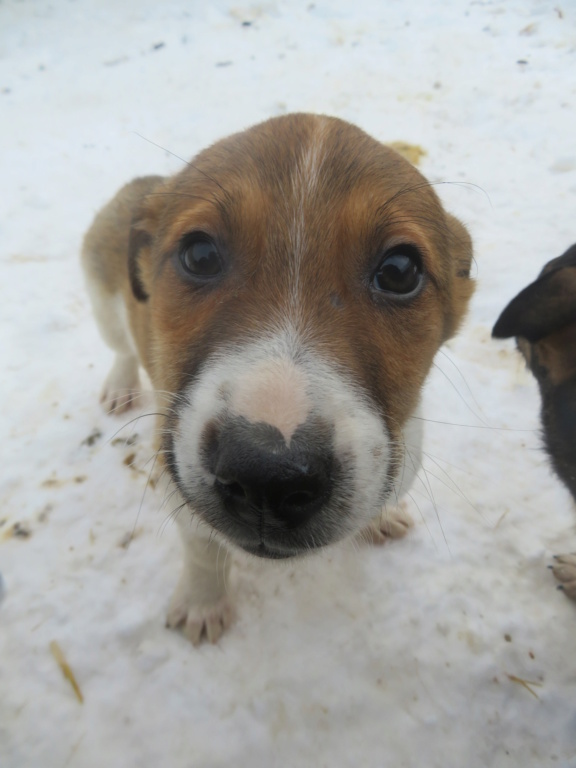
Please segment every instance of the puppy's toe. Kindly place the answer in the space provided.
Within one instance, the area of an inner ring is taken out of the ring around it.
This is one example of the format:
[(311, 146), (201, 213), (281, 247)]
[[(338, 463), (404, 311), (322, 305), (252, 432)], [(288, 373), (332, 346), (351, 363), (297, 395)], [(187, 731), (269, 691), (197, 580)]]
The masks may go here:
[(114, 415), (120, 415), (132, 408), (135, 399), (138, 393), (134, 391), (111, 391), (105, 386), (100, 397), (100, 402), (108, 414)]
[(570, 598), (576, 600), (576, 553), (571, 554), (555, 556), (555, 565), (551, 566), (555, 578), (560, 582), (559, 587)]
[(227, 595), (222, 596), (214, 605), (198, 605), (190, 596), (180, 595), (176, 592), (167, 615), (167, 626), (176, 629), (181, 628), (184, 635), (191, 641), (194, 646), (198, 646), (204, 639), (211, 643), (217, 643), (221, 636), (231, 625), (234, 619), (234, 609)]
[(367, 528), (363, 530), (361, 535), (363, 540), (376, 545), (384, 545), (388, 540), (401, 538), (405, 536), (413, 525), (413, 521), (407, 511), (405, 502), (401, 502), (397, 507), (392, 509), (384, 508), (379, 518), (374, 519)]
[(100, 401), (106, 411), (111, 414), (118, 415), (124, 413), (132, 407), (139, 392), (140, 385), (137, 359), (130, 357), (118, 357), (106, 380), (101, 394)]

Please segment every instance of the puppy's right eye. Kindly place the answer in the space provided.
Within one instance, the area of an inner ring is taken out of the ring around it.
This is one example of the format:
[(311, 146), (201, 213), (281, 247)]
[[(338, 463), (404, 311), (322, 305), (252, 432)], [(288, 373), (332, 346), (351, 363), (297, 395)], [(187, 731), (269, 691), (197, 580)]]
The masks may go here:
[(206, 235), (199, 233), (185, 237), (180, 246), (179, 253), (179, 261), (185, 273), (201, 280), (208, 280), (216, 277), (220, 275), (222, 271), (222, 265), (219, 253), (217, 248), (213, 241)]

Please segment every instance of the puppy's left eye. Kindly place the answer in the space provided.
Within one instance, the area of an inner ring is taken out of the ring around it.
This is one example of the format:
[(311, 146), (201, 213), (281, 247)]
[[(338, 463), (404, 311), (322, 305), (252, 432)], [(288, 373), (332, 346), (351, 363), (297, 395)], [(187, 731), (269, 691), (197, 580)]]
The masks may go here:
[(410, 245), (400, 245), (387, 252), (380, 263), (372, 279), (372, 285), (378, 292), (389, 293), (406, 296), (415, 292), (420, 286), (422, 282), (422, 262), (418, 249)]
[(214, 243), (208, 236), (198, 233), (185, 238), (181, 244), (179, 252), (179, 260), (184, 270), (189, 275), (204, 280), (216, 277), (222, 272), (222, 266), (219, 253)]

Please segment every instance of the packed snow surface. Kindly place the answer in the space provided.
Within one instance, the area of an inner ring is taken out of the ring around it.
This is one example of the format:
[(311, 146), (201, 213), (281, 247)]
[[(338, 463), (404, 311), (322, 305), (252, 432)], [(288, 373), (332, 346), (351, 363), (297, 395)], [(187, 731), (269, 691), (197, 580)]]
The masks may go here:
[[(128, 0), (3, 0), (0, 4), (0, 343), (2, 366), (2, 472), (0, 478), (0, 760), (1, 768), (278, 766), (471, 768), (509, 766), (576, 766), (576, 607), (556, 587), (548, 567), (554, 554), (576, 550), (576, 513), (540, 446), (537, 387), (511, 342), (491, 341), (490, 329), (508, 300), (535, 277), (543, 264), (576, 241), (576, 12), (574, 3), (527, 0), (386, 0), (273, 0), (264, 3)], [(102, 412), (97, 395), (112, 359), (95, 328), (79, 268), (79, 243), (95, 212), (127, 179), (150, 173), (172, 174), (206, 144), (269, 117), (293, 111), (326, 113), (350, 120), (384, 142), (405, 141), (426, 151), (419, 167), (474, 235), (476, 294), (461, 334), (439, 353), (423, 399), (426, 423), (424, 468), (407, 501), (416, 525), (408, 537), (382, 548), (339, 546), (308, 560), (281, 565), (236, 559), (233, 580), (239, 619), (217, 645), (193, 648), (180, 634), (164, 629), (165, 611), (181, 565), (178, 534), (160, 493), (146, 487), (154, 424), (149, 401), (127, 426)], [(60, 648), (83, 697), (82, 704), (58, 662)]]

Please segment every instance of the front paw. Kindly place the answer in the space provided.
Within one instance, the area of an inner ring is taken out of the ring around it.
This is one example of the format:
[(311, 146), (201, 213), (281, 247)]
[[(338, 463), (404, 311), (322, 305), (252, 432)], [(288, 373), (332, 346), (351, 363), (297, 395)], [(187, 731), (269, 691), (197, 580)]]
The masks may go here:
[(100, 402), (108, 414), (118, 415), (123, 414), (131, 408), (138, 397), (140, 385), (138, 363), (137, 359), (131, 356), (123, 356), (117, 355), (115, 362), (106, 380), (100, 396)]
[(166, 626), (174, 629), (181, 628), (185, 636), (191, 641), (194, 646), (198, 646), (204, 638), (211, 643), (216, 643), (222, 635), (232, 624), (234, 617), (234, 611), (232, 603), (227, 595), (223, 595), (214, 602), (201, 602), (192, 590), (182, 589), (178, 587), (171, 601), (167, 616)]
[(576, 600), (576, 553), (571, 554), (555, 556), (556, 564), (551, 567), (555, 578), (560, 582), (559, 587), (569, 598)]
[(100, 395), (100, 402), (107, 414), (117, 416), (125, 413), (131, 409), (139, 394), (136, 388), (133, 390), (122, 389), (118, 390), (108, 387), (106, 383)]
[(379, 518), (374, 519), (360, 534), (363, 540), (376, 545), (382, 545), (392, 539), (396, 539), (404, 537), (413, 525), (413, 521), (407, 511), (405, 502), (401, 502), (397, 507), (390, 509), (384, 508)]

